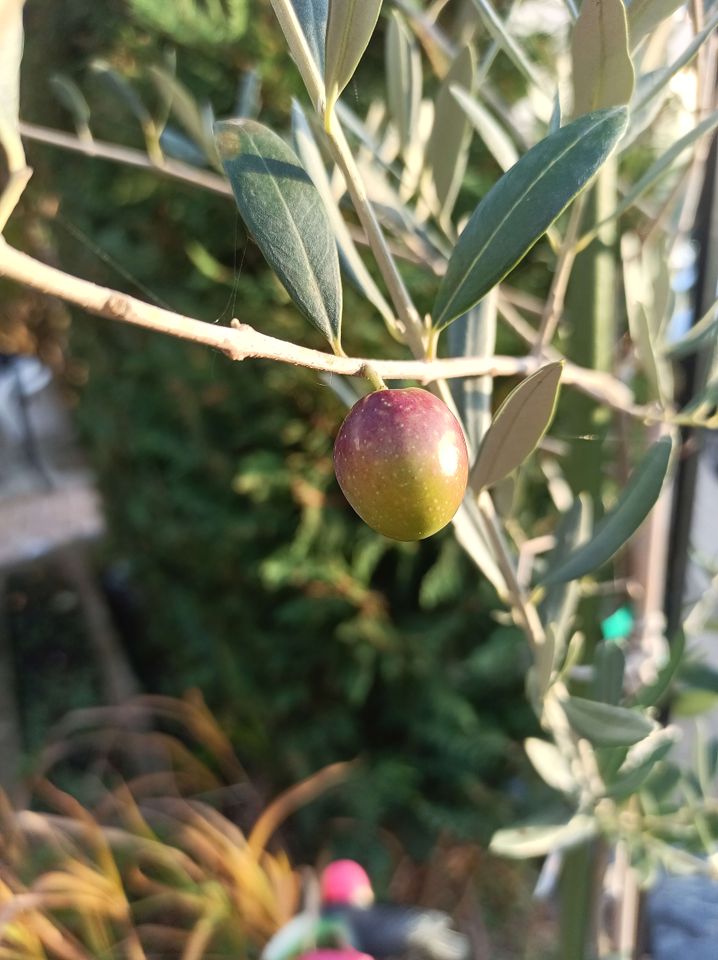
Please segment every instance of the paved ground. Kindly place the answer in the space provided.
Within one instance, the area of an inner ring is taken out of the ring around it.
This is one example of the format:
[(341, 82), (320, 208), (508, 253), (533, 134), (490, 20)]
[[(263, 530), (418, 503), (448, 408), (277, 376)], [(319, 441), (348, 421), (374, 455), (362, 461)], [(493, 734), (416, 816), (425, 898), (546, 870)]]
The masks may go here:
[(92, 476), (85, 466), (73, 437), (67, 413), (45, 368), (29, 357), (0, 366), (0, 570), (41, 556), (73, 541), (96, 538), (103, 532), (103, 520)]

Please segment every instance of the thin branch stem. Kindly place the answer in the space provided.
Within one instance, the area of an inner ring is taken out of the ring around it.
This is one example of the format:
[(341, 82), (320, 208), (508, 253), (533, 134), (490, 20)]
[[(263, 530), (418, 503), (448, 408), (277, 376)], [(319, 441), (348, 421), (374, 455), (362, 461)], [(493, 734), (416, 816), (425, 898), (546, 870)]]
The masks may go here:
[[(232, 359), (265, 358), (340, 375), (361, 376), (367, 364), (384, 380), (414, 380), (426, 384), (437, 380), (479, 376), (526, 376), (540, 367), (543, 361), (533, 356), (516, 357), (506, 356), (449, 358), (430, 361), (420, 360), (380, 360), (339, 356), (307, 348), (263, 334), (235, 320), (230, 328), (205, 322), (163, 309), (123, 293), (71, 275), (41, 262), (0, 240), (0, 275), (78, 306), (94, 314), (218, 349)], [(602, 390), (604, 402), (642, 417), (644, 412), (632, 405), (632, 395), (618, 382), (589, 370), (567, 363), (563, 372), (564, 382), (583, 390), (590, 389), (593, 394)]]
[(20, 133), (23, 138), (68, 150), (90, 157), (107, 160), (142, 169), (153, 171), (161, 175), (219, 194), (228, 196), (232, 195), (231, 187), (225, 178), (212, 172), (178, 161), (166, 159), (160, 164), (153, 162), (144, 151), (96, 140), (89, 141), (81, 139), (76, 135), (21, 121), (19, 127)]
[(398, 316), (403, 326), (407, 342), (415, 356), (422, 356), (424, 351), (422, 322), (397, 267), (366, 191), (362, 178), (345, 136), (338, 117), (334, 114), (331, 130), (327, 135), (333, 156), (341, 170), (354, 206), (387, 288)]
[(20, 200), (26, 186), (32, 175), (32, 170), (28, 167), (23, 167), (10, 175), (7, 183), (0, 197), (0, 233), (1, 235), (7, 223)]
[(506, 582), (512, 606), (522, 626), (531, 646), (534, 650), (542, 646), (545, 641), (545, 634), (536, 608), (525, 595), (518, 579), (514, 560), (509, 550), (497, 512), (489, 492), (484, 490), (478, 497), (478, 507), (485, 524), (487, 534), (493, 548), (497, 562)]
[(585, 194), (581, 194), (573, 206), (557, 262), (548, 296), (544, 308), (533, 351), (535, 356), (541, 356), (545, 348), (552, 340), (563, 311), (567, 288), (571, 272), (576, 256), (576, 241), (584, 206)]
[(291, 0), (271, 0), (273, 9), (289, 47), (290, 52), (300, 74), (317, 113), (323, 116), (325, 107), (326, 93), (324, 82), (313, 56)]
[[(332, 112), (326, 135), (334, 158), (343, 174), (352, 201), (404, 330), (407, 342), (416, 356), (424, 356), (423, 325), (397, 267), (372, 206), (360, 173), (348, 144), (338, 117)], [(320, 116), (324, 114), (326, 95), (323, 83), (290, 0), (271, 0), (273, 8), (311, 99)]]
[(10, 122), (0, 111), (0, 152), (5, 154), (7, 166), (8, 180), (0, 195), (0, 235), (18, 203), (27, 184), (32, 174), (32, 170), (27, 166), (21, 139), (15, 124)]

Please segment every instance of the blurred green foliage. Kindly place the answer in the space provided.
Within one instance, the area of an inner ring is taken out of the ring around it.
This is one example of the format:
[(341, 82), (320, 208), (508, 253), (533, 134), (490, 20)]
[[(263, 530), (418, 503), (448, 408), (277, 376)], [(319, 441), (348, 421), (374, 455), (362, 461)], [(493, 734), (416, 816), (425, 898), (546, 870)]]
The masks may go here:
[[(305, 811), (298, 821), (311, 848), (333, 839), (317, 832), (331, 814), (352, 823), (352, 839), (336, 842), (359, 847), (379, 824), (396, 832), (416, 853), (426, 852), (441, 831), (481, 840), (515, 814), (515, 804), (499, 794), (523, 764), (516, 742), (534, 731), (535, 722), (522, 694), (527, 652), (520, 632), (491, 618), (496, 599), (447, 531), (423, 544), (396, 544), (379, 537), (362, 524), (344, 501), (333, 478), (330, 445), (345, 410), (329, 386), (309, 372), (255, 360), (239, 366), (204, 349), (75, 314), (72, 336), (77, 421), (104, 495), (110, 529), (105, 560), (125, 562), (142, 606), (142, 630), (126, 637), (128, 653), (147, 690), (175, 693), (198, 685), (258, 780), (274, 791), (332, 761), (360, 756), (364, 761), (359, 782)], [(320, 347), (246, 237), (231, 201), (144, 173), (33, 145), (30, 159), (37, 171), (30, 202), (50, 193), (61, 198), (59, 213), (45, 224), (65, 268), (209, 321), (225, 322), (235, 313), (264, 332)], [(48, 76), (58, 70), (73, 75), (87, 93), (95, 134), (118, 142), (142, 144), (136, 120), (86, 66), (100, 56), (133, 82), (151, 106), (153, 93), (145, 69), (162, 58), (168, 35), (181, 47), (178, 74), (199, 99), (210, 98), (218, 115), (231, 111), (242, 68), (259, 67), (265, 116), (283, 121), (296, 81), (267, 4), (251, 4), (246, 33), (210, 46), (208, 34), (181, 34), (161, 20), (166, 4), (134, 1), (135, 21), (118, 2), (101, 18), (87, 0), (63, 4), (63, 17), (78, 28), (58, 33), (54, 0), (36, 0), (29, 10), (25, 117), (61, 127), (68, 119), (48, 98)], [(345, 314), (346, 350), (357, 353), (388, 350), (379, 320), (348, 290)]]

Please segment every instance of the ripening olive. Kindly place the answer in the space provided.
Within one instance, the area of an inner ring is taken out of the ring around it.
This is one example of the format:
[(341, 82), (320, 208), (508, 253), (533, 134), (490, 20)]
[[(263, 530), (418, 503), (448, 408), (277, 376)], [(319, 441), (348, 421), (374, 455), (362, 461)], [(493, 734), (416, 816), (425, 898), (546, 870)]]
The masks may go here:
[(349, 503), (364, 521), (378, 532), (397, 540), (410, 541), (426, 538), (444, 527), (453, 517), (463, 498), (468, 476), (468, 456), (462, 429), (453, 414), (442, 401), (422, 388), (377, 390), (357, 402), (342, 424), (334, 444), (334, 463), (337, 479)]

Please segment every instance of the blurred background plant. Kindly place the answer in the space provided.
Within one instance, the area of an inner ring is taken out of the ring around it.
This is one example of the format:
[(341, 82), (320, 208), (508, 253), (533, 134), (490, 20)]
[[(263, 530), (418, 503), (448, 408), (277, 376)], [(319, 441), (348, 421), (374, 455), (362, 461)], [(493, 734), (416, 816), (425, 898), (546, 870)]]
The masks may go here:
[[(233, 747), (196, 692), (180, 700), (157, 696), (141, 697), (118, 708), (89, 708), (69, 713), (54, 731), (28, 779), (27, 806), (15, 810), (0, 793), (0, 954), (4, 959), (114, 956), (256, 957), (272, 934), (292, 917), (300, 906), (302, 889), (311, 890), (318, 882), (312, 869), (294, 870), (284, 848), (287, 819), (318, 798), (347, 784), (356, 788), (357, 769), (351, 764), (332, 764), (265, 804), (233, 752)], [(375, 842), (383, 848), (385, 864), (380, 884), (395, 900), (441, 907), (461, 915), (477, 945), (488, 936), (476, 907), (477, 894), (492, 905), (493, 923), (510, 911), (532, 929), (537, 945), (546, 944), (549, 926), (525, 896), (522, 880), (476, 845), (442, 841), (424, 866), (411, 859), (396, 838), (385, 832)], [(498, 932), (498, 940), (511, 956), (522, 940), (514, 931)], [(327, 861), (330, 851), (320, 843), (317, 868)], [(85, 807), (76, 800), (79, 780), (84, 785)]]

